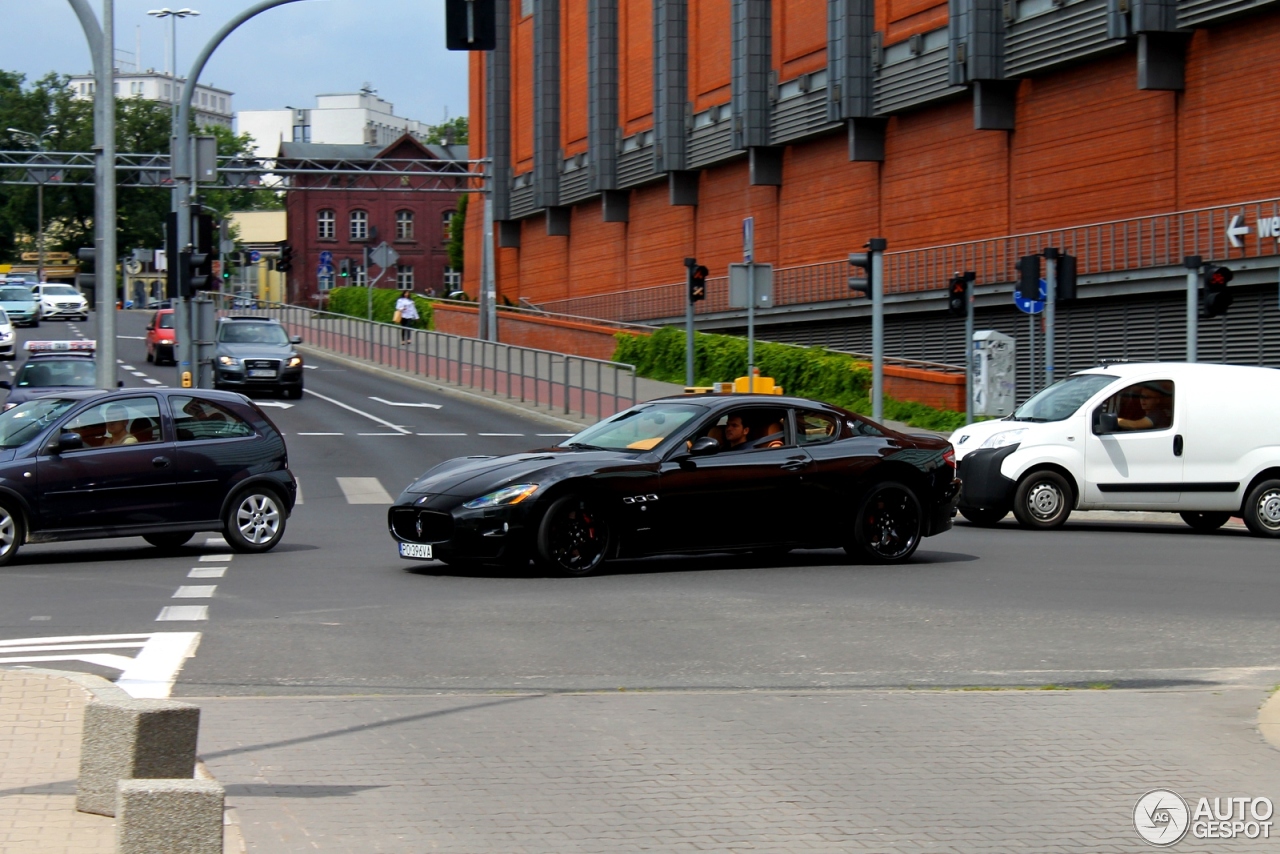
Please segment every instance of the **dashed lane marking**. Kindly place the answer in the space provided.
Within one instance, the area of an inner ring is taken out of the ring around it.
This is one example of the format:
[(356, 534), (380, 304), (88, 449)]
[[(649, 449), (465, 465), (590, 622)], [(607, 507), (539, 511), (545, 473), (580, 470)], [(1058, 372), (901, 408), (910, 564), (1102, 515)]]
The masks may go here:
[(295, 507), (296, 506), (304, 504), (303, 494), (300, 480), (295, 479), (296, 491)]
[(357, 433), (356, 436), (402, 436), (407, 434), (399, 433), (371, 432), (369, 433)]
[(136, 377), (145, 377), (146, 375), (145, 373), (138, 371), (131, 371), (132, 375)]
[(234, 556), (230, 554), (221, 554), (217, 555), (203, 555), (198, 558), (198, 562), (224, 562), (231, 561)]
[(346, 434), (339, 432), (300, 432), (295, 435), (302, 436), (343, 436)]
[(135, 367), (131, 365), (125, 364), (123, 362), (119, 362), (122, 369), (130, 371), (136, 371)]
[(534, 435), (538, 437), (571, 437), (578, 434), (568, 433), (539, 433)]
[(198, 599), (212, 598), (216, 590), (216, 585), (184, 585), (179, 586), (171, 598)]
[(196, 606), (188, 605), (180, 606), (165, 606), (155, 620), (160, 621), (208, 621), (208, 606), (202, 605)]
[(313, 396), (354, 413), (360, 415), (404, 435), (413, 432), (406, 428), (393, 424), (370, 413), (365, 412), (338, 400), (316, 392), (310, 389), (306, 389), (305, 394)]
[(219, 546), (228, 547), (229, 545), (223, 536), (209, 536), (204, 541), (204, 545), (209, 546)]
[(187, 577), (192, 578), (220, 578), (224, 576), (227, 568), (226, 566), (208, 566), (206, 567), (193, 567), (189, 572)]
[(375, 504), (390, 505), (393, 500), (376, 477), (337, 477), (337, 482), (349, 504)]
[[(117, 684), (135, 698), (167, 698), (178, 674), (186, 660), (194, 655), (201, 636), (193, 632), (160, 632), (140, 634), (62, 636), (0, 641), (0, 664), (29, 664), (65, 661), (79, 661), (121, 671)], [(134, 656), (96, 650), (134, 650), (141, 650)]]
[(149, 378), (143, 378), (145, 382), (152, 385), (157, 386), (164, 385), (161, 381), (153, 379), (148, 377)]
[(427, 437), (463, 437), (469, 435), (465, 433), (417, 433), (416, 436)]
[(386, 405), (398, 407), (411, 407), (422, 408), (441, 409), (443, 405), (423, 402), (398, 402), (386, 400), (379, 397), (370, 396), (370, 399)]
[(518, 433), (478, 433), (477, 436), (484, 437), (524, 437), (526, 434)]

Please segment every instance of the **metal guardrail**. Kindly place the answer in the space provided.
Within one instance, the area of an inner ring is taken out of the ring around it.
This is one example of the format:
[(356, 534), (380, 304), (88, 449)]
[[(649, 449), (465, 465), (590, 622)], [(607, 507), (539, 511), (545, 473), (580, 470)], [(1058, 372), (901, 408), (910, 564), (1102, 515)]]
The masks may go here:
[(270, 317), (281, 322), (291, 335), (300, 335), (308, 346), (465, 388), (481, 391), (550, 412), (598, 419), (606, 417), (637, 403), (637, 379), (634, 365), (570, 355), (383, 323), (305, 307), (254, 300), (227, 294), (208, 293), (222, 315)]
[[(1077, 275), (1084, 276), (1181, 265), (1184, 256), (1197, 255), (1217, 261), (1280, 255), (1280, 245), (1254, 231), (1242, 248), (1231, 247), (1225, 230), (1235, 215), (1252, 225), (1280, 216), (1280, 198), (1134, 218), (888, 253), (884, 254), (885, 294), (900, 294), (944, 290), (950, 277), (957, 271), (975, 271), (979, 285), (1016, 281), (1016, 259), (1052, 246), (1078, 257)], [(685, 312), (686, 284), (682, 282), (540, 303), (544, 311), (632, 322), (681, 317)], [(848, 284), (853, 268), (844, 259), (775, 269), (773, 305), (784, 306), (852, 299)], [(698, 315), (733, 311), (728, 304), (727, 276), (709, 279), (707, 299), (694, 305)]]

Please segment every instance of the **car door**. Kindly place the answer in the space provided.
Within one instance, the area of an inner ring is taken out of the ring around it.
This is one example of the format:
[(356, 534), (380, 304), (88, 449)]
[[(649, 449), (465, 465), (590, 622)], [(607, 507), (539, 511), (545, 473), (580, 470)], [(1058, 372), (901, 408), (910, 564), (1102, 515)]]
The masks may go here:
[(237, 478), (243, 475), (261, 451), (250, 446), (262, 442), (253, 427), (230, 408), (215, 401), (192, 395), (169, 395), (168, 402), (173, 423), (176, 453), (175, 481), (183, 499), (178, 510), (180, 521), (210, 521), (219, 519), (223, 500)]
[(1156, 377), (1127, 385), (1095, 407), (1091, 415), (1091, 430), (1084, 437), (1085, 499), (1089, 504), (1122, 507), (1174, 508), (1179, 504), (1183, 479), (1182, 435), (1185, 404), (1179, 399), (1172, 378)]
[[(159, 425), (159, 404), (156, 397), (148, 396), (117, 398), (91, 407), (67, 419), (58, 432), (79, 434), (85, 446), (60, 453), (39, 452), (36, 463), (39, 492), (38, 504), (44, 528), (57, 529), (102, 528), (149, 525), (173, 521), (178, 495), (175, 488), (173, 444), (164, 441)], [(123, 430), (111, 428), (123, 420)]]
[[(682, 447), (661, 464), (657, 493), (661, 505), (663, 525), (658, 538), (663, 550), (708, 550), (803, 542), (797, 524), (802, 514), (802, 473), (812, 462), (808, 454), (796, 445), (788, 427), (780, 447), (756, 447), (743, 450), (725, 450), (705, 456), (690, 457)], [(768, 418), (754, 418), (756, 424), (772, 419), (772, 409)]]

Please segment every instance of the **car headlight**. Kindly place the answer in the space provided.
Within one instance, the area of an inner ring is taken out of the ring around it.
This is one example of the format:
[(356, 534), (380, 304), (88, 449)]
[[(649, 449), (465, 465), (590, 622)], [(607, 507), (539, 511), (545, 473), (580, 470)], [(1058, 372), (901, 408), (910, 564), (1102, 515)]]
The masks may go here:
[(980, 449), (991, 449), (1004, 447), (1019, 442), (1022, 435), (1027, 432), (1027, 428), (1020, 428), (1009, 430), (996, 433), (989, 437), (980, 445)]
[(233, 357), (224, 355), (218, 357), (218, 363), (225, 367), (239, 367), (240, 361)]
[(508, 486), (488, 494), (464, 503), (463, 507), (469, 509), (478, 509), (499, 506), (505, 506), (517, 504), (529, 497), (538, 489), (538, 484), (525, 483)]
[(294, 368), (302, 366), (303, 361), (301, 356), (295, 355), (288, 360), (287, 365), (288, 368)]

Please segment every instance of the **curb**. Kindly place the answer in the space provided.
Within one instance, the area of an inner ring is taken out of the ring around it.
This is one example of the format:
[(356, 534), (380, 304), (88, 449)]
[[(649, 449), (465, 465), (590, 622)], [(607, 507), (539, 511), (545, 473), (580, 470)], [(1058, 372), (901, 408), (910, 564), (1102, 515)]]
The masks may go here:
[(597, 420), (575, 420), (525, 406), (483, 393), (466, 390), (456, 386), (443, 384), (402, 370), (374, 364), (312, 345), (295, 345), (302, 352), (327, 359), (362, 372), (401, 379), (443, 395), (488, 406), (522, 416), (535, 418), (555, 427), (572, 428), (575, 433)]
[(1267, 701), (1263, 704), (1258, 713), (1257, 726), (1264, 739), (1275, 748), (1280, 749), (1280, 690), (1274, 690)]

